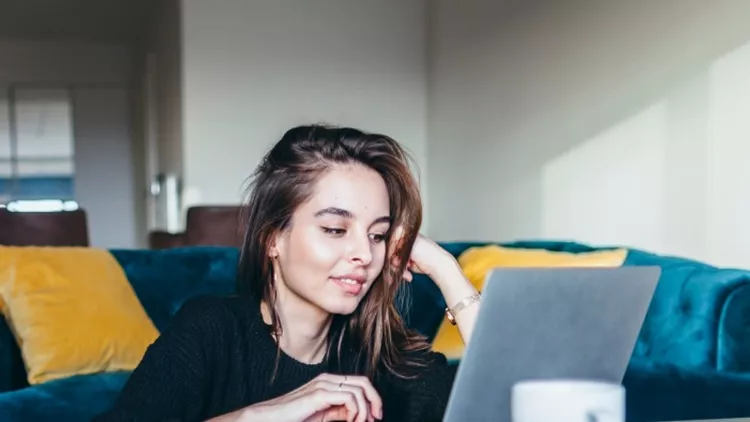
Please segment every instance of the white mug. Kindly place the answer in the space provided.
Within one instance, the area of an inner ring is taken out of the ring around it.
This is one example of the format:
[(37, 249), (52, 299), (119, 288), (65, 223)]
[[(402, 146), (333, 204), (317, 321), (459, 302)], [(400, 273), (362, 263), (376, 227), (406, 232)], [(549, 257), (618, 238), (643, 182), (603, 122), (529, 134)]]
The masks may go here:
[(618, 384), (586, 380), (565, 379), (551, 380), (531, 380), (519, 382), (513, 386), (511, 395), (512, 422), (625, 422), (625, 388)]

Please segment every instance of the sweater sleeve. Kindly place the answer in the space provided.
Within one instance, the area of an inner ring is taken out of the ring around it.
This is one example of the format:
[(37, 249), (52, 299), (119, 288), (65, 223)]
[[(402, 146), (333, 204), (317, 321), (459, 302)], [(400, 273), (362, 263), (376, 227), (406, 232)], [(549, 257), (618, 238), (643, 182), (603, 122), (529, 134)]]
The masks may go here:
[(444, 415), (455, 377), (457, 366), (449, 365), (445, 356), (440, 353), (428, 352), (429, 365), (420, 377), (412, 380), (405, 381), (404, 388), (406, 392), (404, 403), (405, 407), (405, 421), (412, 422), (438, 422), (443, 420)]
[(211, 345), (221, 324), (218, 311), (222, 308), (217, 299), (195, 298), (187, 301), (174, 316), (170, 325), (147, 350), (141, 362), (131, 375), (112, 408), (107, 412), (94, 419), (98, 422), (108, 422), (149, 420), (172, 421), (196, 421), (202, 418), (206, 404), (204, 391), (208, 388), (211, 371), (208, 366), (212, 359)]

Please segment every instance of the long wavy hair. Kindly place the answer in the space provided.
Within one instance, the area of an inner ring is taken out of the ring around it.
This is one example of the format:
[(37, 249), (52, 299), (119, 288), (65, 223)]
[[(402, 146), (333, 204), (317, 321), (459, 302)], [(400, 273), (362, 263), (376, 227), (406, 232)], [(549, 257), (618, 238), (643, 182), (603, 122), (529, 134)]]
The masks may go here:
[[(396, 262), (387, 258), (380, 274), (355, 311), (349, 315), (338, 315), (334, 317), (329, 333), (326, 358), (341, 362), (343, 348), (356, 349), (358, 369), (373, 380), (382, 369), (392, 375), (409, 378), (415, 374), (410, 370), (424, 365), (419, 352), (428, 349), (429, 345), (424, 337), (408, 329), (397, 308), (395, 300), (404, 281), (402, 276), (422, 221), (422, 210), (419, 188), (410, 170), (410, 156), (394, 139), (381, 134), (367, 133), (353, 128), (314, 125), (296, 127), (287, 131), (265, 156), (250, 179), (248, 199), (242, 220), (245, 232), (240, 258), (237, 290), (239, 294), (252, 294), (267, 304), (271, 319), (271, 330), (277, 336), (284, 331), (275, 309), (276, 297), (274, 270), (269, 253), (274, 237), (289, 227), (294, 211), (310, 198), (316, 182), (322, 174), (334, 166), (345, 164), (363, 165), (379, 173), (385, 182), (390, 200), (391, 229), (386, 235), (386, 257), (397, 257)], [(395, 246), (391, 239), (394, 227), (403, 227), (403, 241)]]

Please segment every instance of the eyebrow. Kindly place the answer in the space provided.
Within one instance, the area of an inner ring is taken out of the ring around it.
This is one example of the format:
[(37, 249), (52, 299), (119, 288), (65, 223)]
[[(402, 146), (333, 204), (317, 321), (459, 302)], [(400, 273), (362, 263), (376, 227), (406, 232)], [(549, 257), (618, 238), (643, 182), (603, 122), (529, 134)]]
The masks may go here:
[[(352, 212), (341, 208), (333, 207), (329, 207), (318, 211), (315, 213), (315, 217), (320, 217), (326, 215), (333, 215), (348, 219), (353, 219), (354, 217)], [(391, 223), (391, 216), (381, 216), (376, 219), (372, 224), (387, 223)]]

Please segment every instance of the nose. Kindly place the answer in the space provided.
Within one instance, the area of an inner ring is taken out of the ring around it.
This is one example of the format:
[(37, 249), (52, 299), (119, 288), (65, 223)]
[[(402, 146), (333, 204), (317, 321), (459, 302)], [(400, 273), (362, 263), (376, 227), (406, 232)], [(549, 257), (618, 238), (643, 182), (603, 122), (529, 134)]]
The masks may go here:
[(369, 236), (367, 234), (363, 235), (352, 236), (350, 243), (349, 260), (354, 263), (364, 266), (369, 265), (372, 261), (373, 257), (372, 248), (371, 250), (372, 245), (370, 241)]

